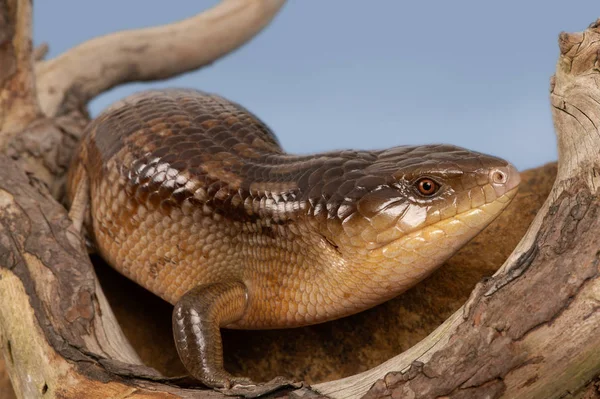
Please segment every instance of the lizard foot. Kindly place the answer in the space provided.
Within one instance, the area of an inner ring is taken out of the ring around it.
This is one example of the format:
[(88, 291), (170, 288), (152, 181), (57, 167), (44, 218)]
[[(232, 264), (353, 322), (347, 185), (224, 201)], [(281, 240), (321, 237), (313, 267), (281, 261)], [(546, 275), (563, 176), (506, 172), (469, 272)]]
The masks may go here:
[(216, 389), (227, 396), (241, 396), (247, 398), (256, 398), (284, 388), (297, 389), (303, 386), (302, 382), (297, 382), (281, 377), (277, 377), (270, 381), (265, 383), (252, 383), (249, 379), (232, 377), (232, 387)]
[(247, 386), (249, 387), (257, 385), (250, 378), (234, 376), (222, 369), (217, 371), (213, 371), (200, 376), (196, 376), (202, 383), (208, 387), (213, 388), (217, 390), (228, 390), (234, 387), (239, 386)]

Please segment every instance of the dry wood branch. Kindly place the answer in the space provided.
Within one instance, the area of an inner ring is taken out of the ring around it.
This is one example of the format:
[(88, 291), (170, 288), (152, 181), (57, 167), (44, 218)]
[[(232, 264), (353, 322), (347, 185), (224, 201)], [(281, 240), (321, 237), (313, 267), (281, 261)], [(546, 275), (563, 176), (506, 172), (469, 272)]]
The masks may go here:
[(46, 56), (49, 50), (49, 46), (47, 43), (43, 43), (33, 49), (33, 57), (34, 61), (43, 61)]
[(0, 54), (0, 132), (0, 147), (15, 133), (22, 130), (40, 114), (36, 98), (32, 59), (31, 18), (31, 1), (6, 0), (0, 3)]
[(44, 113), (49, 117), (59, 114), (67, 101), (75, 101), (79, 106), (84, 105), (95, 96), (119, 84), (128, 82), (164, 79), (199, 68), (212, 62), (237, 48), (249, 40), (268, 24), (283, 4), (285, 0), (226, 0), (213, 8), (186, 20), (164, 26), (120, 32), (97, 38), (84, 43), (54, 59), (39, 63), (36, 69), (38, 80), (38, 92)]
[(0, 2), (0, 147), (4, 153), (19, 161), (20, 166), (48, 186), (57, 198), (63, 190), (64, 182), (63, 178), (73, 149), (88, 119), (77, 110), (72, 110), (68, 116), (53, 120), (43, 119), (36, 97), (32, 50), (31, 27), (31, 1), (11, 0)]
[[(0, 185), (0, 211), (2, 222), (0, 228), (0, 268), (2, 272), (0, 296), (4, 305), (0, 311), (2, 345), (11, 375), (23, 375), (22, 379), (12, 378), (17, 393), (32, 396), (32, 392), (47, 391), (56, 378), (70, 368), (65, 359), (83, 363), (89, 355), (76, 348), (87, 348), (95, 353), (92, 358), (102, 356), (133, 364), (140, 362), (118, 331), (111, 330), (110, 322), (103, 326), (106, 320), (111, 318), (111, 313), (96, 285), (96, 280), (79, 237), (71, 231), (71, 225), (63, 208), (40, 186), (36, 189), (14, 161), (1, 156)], [(61, 357), (52, 352), (51, 346), (62, 348)], [(65, 279), (73, 279), (77, 284), (64, 284)], [(10, 319), (19, 314), (18, 322)]]

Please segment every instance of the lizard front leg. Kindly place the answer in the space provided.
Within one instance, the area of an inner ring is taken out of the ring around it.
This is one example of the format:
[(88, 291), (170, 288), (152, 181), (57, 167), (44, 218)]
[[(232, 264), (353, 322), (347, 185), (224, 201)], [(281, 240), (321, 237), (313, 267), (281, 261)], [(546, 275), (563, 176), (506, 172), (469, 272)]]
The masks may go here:
[(240, 319), (246, 310), (248, 299), (247, 287), (243, 283), (236, 281), (207, 284), (196, 287), (182, 296), (176, 304), (173, 313), (172, 322), (175, 342), (178, 353), (184, 365), (191, 375), (209, 387), (230, 389), (235, 384), (248, 385), (253, 384), (251, 379), (233, 376), (223, 369), (223, 353), (220, 327), (234, 322)]

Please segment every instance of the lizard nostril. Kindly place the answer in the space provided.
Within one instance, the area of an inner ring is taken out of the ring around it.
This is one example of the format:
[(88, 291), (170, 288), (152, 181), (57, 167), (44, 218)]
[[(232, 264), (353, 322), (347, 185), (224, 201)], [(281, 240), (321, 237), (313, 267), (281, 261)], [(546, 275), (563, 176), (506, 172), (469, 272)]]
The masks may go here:
[(490, 182), (496, 192), (497, 196), (500, 196), (514, 189), (519, 185), (520, 181), (520, 176), (518, 170), (511, 164), (506, 165), (508, 166), (502, 167), (498, 167), (491, 170), (489, 176)]
[(499, 170), (494, 170), (496, 171), (492, 171), (492, 182), (496, 184), (503, 184), (507, 182), (507, 174)]

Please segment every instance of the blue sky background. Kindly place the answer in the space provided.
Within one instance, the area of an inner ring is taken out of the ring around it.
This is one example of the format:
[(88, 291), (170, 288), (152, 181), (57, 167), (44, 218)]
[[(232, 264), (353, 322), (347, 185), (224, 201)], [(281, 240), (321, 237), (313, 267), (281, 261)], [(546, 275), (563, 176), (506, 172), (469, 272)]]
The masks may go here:
[[(550, 77), (553, 73), (558, 54), (557, 37), (560, 31), (582, 31), (600, 15), (600, 3), (596, 0), (561, 1), (555, 0), (535, 1), (440, 1), (290, 0), (270, 26), (246, 46), (208, 67), (169, 81), (127, 85), (104, 94), (90, 103), (93, 116), (112, 102), (144, 87), (191, 87), (220, 94), (249, 108), (274, 129), (287, 152), (306, 153), (344, 148), (371, 149), (400, 145), (445, 142), (500, 156), (513, 162), (522, 170), (556, 159), (556, 146), (548, 98)], [(90, 38), (115, 31), (167, 23), (187, 17), (216, 4), (216, 0), (192, 1), (120, 0), (87, 1), (56, 0), (34, 2), (34, 36), (36, 43), (49, 42), (50, 58)]]

